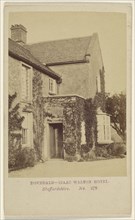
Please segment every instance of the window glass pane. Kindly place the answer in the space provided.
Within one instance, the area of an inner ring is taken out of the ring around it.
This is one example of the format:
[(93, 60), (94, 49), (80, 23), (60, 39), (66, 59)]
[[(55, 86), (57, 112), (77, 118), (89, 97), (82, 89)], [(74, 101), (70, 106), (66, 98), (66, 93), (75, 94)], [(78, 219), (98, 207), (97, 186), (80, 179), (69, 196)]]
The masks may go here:
[(27, 129), (24, 129), (23, 127), (22, 132), (22, 144), (27, 144)]
[(110, 124), (110, 116), (101, 114), (102, 115), (97, 115), (97, 124), (98, 138), (98, 142), (110, 141), (111, 139)]

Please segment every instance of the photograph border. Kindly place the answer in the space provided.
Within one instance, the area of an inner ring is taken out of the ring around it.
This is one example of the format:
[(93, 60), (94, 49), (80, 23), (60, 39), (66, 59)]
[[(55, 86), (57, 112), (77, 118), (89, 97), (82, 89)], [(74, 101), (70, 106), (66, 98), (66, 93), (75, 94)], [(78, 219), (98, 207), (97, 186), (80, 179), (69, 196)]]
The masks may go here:
[[(129, 107), (132, 103), (132, 116), (130, 113), (130, 119), (132, 123), (130, 124), (130, 128), (127, 128), (131, 130), (131, 133), (132, 137), (130, 137), (130, 141), (132, 138), (132, 149), (130, 153), (131, 153), (132, 160), (132, 164), (130, 163), (131, 168), (132, 172), (132, 174), (130, 178), (132, 178), (132, 185), (131, 189), (132, 199), (132, 207), (135, 207), (133, 206), (134, 202), (134, 194), (133, 196), (134, 190), (134, 186), (133, 188), (134, 180), (134, 148), (133, 150), (134, 142), (133, 138), (134, 124), (134, 73), (133, 75), (134, 69), (134, 62), (132, 62), (132, 72), (132, 76), (130, 76), (130, 80), (128, 79), (132, 84), (131, 89), (132, 90), (130, 94), (130, 101), (127, 106)], [(132, 43), (133, 45), (129, 48), (132, 48), (132, 61), (134, 60), (134, 41), (133, 43), (134, 35), (134, 29), (133, 27), (132, 29)], [(128, 3), (132, 4), (132, 22), (134, 28), (134, 21), (133, 22), (134, 16), (134, 9), (133, 1), (126, 1), (126, 3)], [(132, 216), (129, 216), (128, 219), (134, 219), (132, 218), (134, 214), (134, 209), (132, 209)], [(12, 3), (13, 1), (9, 3), (8, 1), (4, 1), (5, 7), (7, 3), (12, 5)], [(37, 3), (38, 5), (38, 3), (34, 1), (35, 2), (27, 2), (29, 5)], [(4, 73), (1, 81), (5, 82), (5, 80)], [(2, 93), (3, 95), (4, 87), (4, 86), (1, 86), (1, 90), (3, 89)], [(2, 63), (3, 67), (2, 69), (1, 67), (1, 71), (4, 72), (4, 66)], [(3, 36), (5, 32), (4, 30), (4, 26), (2, 28), (3, 34)], [(23, 1), (23, 3), (17, 2), (17, 4), (26, 4)], [(4, 37), (2, 37), (3, 45), (4, 45), (4, 40), (5, 42)], [(1, 139), (4, 145), (5, 142), (4, 139), (5, 138)], [(5, 155), (5, 154), (2, 149), (2, 155), (6, 156)], [(2, 194), (4, 189), (2, 184)], [(4, 13), (2, 13), (3, 18), (4, 18)], [(4, 46), (3, 47), (3, 55), (4, 53)], [(1, 111), (1, 112), (4, 116), (4, 112)], [(122, 3), (120, 3), (121, 1), (118, 3), (123, 4), (125, 1)], [(2, 97), (3, 102), (4, 103), (4, 99)], [(5, 103), (4, 105), (3, 103), (3, 107), (5, 107)], [(3, 137), (4, 137), (4, 130), (3, 132)], [(4, 160), (2, 163), (3, 166), (4, 162)], [(44, 1), (44, 3), (49, 3)], [(2, 10), (4, 11), (4, 6)], [(128, 52), (131, 54), (131, 51)], [(3, 174), (5, 173), (2, 170)], [(115, 0), (115, 2), (113, 1), (115, 4), (116, 2)], [(117, 217), (115, 218), (119, 218), (121, 217)], [(101, 0), (100, 3), (102, 3)], [(112, 1), (111, 2), (108, 3), (112, 3)], [(33, 217), (34, 216), (30, 217), (33, 218)], [(132, 78), (132, 83), (131, 81)], [(131, 108), (130, 111), (131, 113)], [(4, 179), (5, 181), (5, 176)], [(4, 212), (3, 215), (4, 217)], [(21, 218), (20, 216), (19, 219)], [(89, 3), (91, 3), (90, 1)], [(3, 21), (3, 19), (1, 20)], [(131, 127), (132, 125), (132, 129)], [(124, 217), (123, 219), (125, 219)], [(16, 4), (16, 1), (15, 2)], [(2, 57), (2, 54), (1, 55)], [(130, 58), (131, 60), (131, 57)], [(131, 69), (131, 66), (130, 67)], [(3, 123), (2, 124), (3, 126)]]

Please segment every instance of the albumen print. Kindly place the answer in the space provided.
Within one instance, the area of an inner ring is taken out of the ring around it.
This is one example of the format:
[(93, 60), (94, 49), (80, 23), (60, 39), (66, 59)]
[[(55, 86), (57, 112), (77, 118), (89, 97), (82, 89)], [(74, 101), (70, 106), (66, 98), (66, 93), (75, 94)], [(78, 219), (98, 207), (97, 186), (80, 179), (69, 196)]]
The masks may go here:
[(5, 216), (19, 219), (73, 217), (79, 218), (90, 217), (126, 217), (130, 219), (131, 211), (131, 152), (132, 148), (131, 141), (131, 51), (131, 13), (132, 5), (128, 4), (78, 3), (69, 4), (29, 3), (15, 4), (5, 4), (4, 52), (4, 92), (5, 96), (4, 105), (5, 142), (4, 153), (4, 184)]
[(14, 177), (81, 176), (126, 176), (126, 156), (127, 152), (126, 137), (126, 63), (127, 56), (126, 45), (126, 14), (122, 13), (64, 12), (14, 12), (9, 14), (9, 42), (8, 47), (9, 53), (8, 78), (9, 92), (9, 145), (8, 154), (9, 176)]

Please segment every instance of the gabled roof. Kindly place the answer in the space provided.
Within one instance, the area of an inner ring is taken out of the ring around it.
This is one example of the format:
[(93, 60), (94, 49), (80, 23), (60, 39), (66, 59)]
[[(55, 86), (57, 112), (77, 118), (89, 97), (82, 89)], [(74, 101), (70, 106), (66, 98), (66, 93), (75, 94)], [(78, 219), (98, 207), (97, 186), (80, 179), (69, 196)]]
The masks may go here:
[(17, 43), (11, 39), (9, 39), (9, 55), (15, 58), (24, 62), (33, 67), (41, 72), (42, 72), (48, 75), (53, 78), (58, 79), (56, 80), (60, 80), (60, 75), (56, 73), (44, 65), (36, 58), (32, 55), (30, 51), (23, 46)]
[(64, 63), (80, 61), (84, 61), (85, 59), (85, 55), (87, 55), (87, 51), (90, 44), (91, 40), (94, 35), (92, 35), (92, 36), (76, 38), (60, 40), (46, 42), (36, 43), (30, 45), (26, 45), (33, 55), (37, 57), (40, 61), (40, 62), (48, 64), (59, 63)]

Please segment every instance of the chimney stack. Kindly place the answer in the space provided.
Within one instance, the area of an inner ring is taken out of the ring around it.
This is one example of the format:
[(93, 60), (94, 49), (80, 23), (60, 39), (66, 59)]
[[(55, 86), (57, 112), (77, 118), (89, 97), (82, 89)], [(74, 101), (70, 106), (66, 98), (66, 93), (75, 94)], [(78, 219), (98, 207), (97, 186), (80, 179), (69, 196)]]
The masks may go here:
[(26, 44), (27, 36), (27, 31), (25, 27), (23, 25), (19, 24), (20, 25), (16, 24), (14, 25), (12, 25), (11, 28), (11, 39), (22, 45)]

